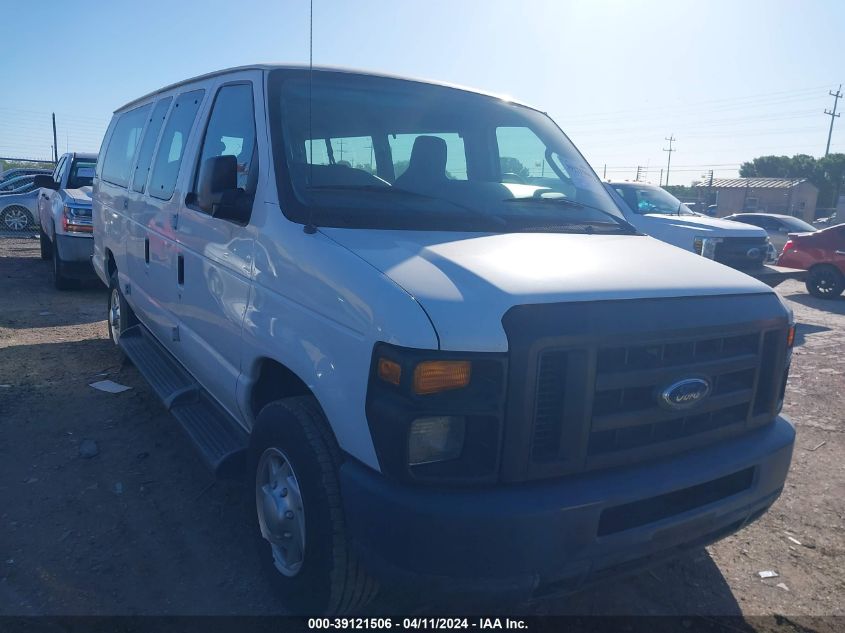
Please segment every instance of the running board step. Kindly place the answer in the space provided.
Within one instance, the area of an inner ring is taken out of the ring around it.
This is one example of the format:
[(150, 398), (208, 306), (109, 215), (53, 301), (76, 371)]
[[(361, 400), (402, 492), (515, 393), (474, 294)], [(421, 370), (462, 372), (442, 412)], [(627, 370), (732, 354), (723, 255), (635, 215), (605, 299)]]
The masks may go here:
[(234, 474), (241, 466), (248, 442), (248, 436), (241, 426), (196, 382), (188, 371), (165, 349), (143, 325), (137, 324), (124, 331), (118, 340), (125, 353), (148, 382), (169, 411), (173, 414), (198, 450), (204, 462), (218, 477)]

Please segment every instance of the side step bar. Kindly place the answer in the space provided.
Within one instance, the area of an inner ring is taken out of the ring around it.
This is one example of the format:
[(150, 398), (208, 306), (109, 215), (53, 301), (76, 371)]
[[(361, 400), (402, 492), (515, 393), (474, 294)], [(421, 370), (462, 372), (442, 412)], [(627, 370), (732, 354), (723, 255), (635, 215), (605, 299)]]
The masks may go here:
[(124, 331), (119, 338), (120, 345), (168, 409), (178, 421), (198, 450), (204, 462), (218, 476), (224, 477), (237, 473), (242, 465), (248, 441), (247, 434), (236, 420), (227, 412), (198, 384), (187, 370), (165, 349), (143, 325), (137, 324)]

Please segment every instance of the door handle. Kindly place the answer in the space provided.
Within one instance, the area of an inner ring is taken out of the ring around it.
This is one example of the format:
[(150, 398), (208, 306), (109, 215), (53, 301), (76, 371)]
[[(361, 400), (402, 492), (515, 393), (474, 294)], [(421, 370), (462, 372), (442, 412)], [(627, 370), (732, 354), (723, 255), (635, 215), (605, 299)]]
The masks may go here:
[(177, 282), (180, 286), (184, 285), (184, 259), (183, 255), (179, 254), (177, 258)]
[(124, 210), (128, 209), (128, 200), (129, 199), (125, 198), (123, 200), (123, 208)]
[(149, 237), (145, 238), (145, 263), (149, 265), (150, 259)]

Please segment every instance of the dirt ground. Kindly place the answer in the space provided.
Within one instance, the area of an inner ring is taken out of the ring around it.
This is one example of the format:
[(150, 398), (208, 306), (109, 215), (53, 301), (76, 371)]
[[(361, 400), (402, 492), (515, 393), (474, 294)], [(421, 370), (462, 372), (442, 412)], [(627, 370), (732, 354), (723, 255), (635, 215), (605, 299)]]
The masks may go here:
[[(133, 366), (122, 365), (107, 336), (105, 316), (106, 291), (97, 284), (64, 293), (51, 288), (48, 264), (39, 259), (36, 239), (0, 238), (0, 615), (98, 614), (270, 614), (281, 610), (260, 574), (258, 562), (248, 540), (240, 504), (241, 489), (234, 483), (215, 482)], [(783, 495), (766, 516), (743, 531), (688, 557), (577, 595), (524, 607), (524, 613), (769, 616), (770, 623), (813, 615), (845, 615), (845, 468), (842, 461), (845, 424), (845, 298), (833, 301), (813, 300), (799, 283), (787, 282), (778, 289), (795, 311), (800, 327), (785, 407), (799, 429), (793, 464)], [(132, 388), (117, 395), (96, 391), (88, 383), (107, 377)], [(88, 459), (79, 453), (83, 440), (96, 441), (98, 453)], [(779, 577), (761, 580), (758, 571), (775, 570)], [(392, 608), (387, 602), (385, 597), (373, 610)]]

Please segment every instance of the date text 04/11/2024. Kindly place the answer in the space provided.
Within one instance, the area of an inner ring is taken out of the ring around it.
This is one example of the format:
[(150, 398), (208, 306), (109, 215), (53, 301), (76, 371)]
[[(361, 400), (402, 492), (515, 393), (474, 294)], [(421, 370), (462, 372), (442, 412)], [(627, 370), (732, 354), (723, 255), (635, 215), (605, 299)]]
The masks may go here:
[(516, 630), (528, 628), (526, 621), (521, 619), (501, 618), (457, 618), (413, 617), (395, 621), (391, 618), (309, 618), (308, 623), (308, 629), (341, 629), (354, 630), (377, 629), (387, 630), (391, 629), (418, 630), (469, 629), (488, 630), (503, 629)]

